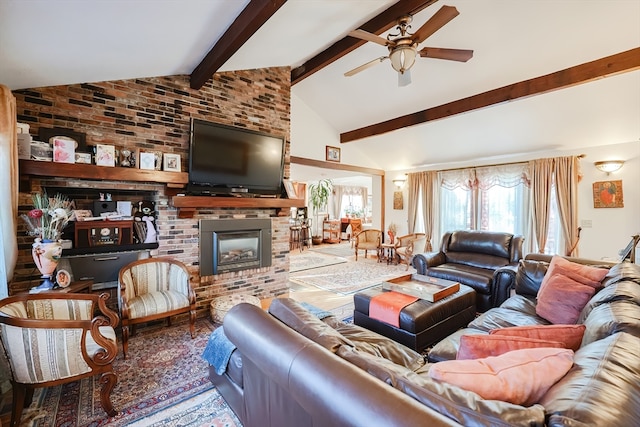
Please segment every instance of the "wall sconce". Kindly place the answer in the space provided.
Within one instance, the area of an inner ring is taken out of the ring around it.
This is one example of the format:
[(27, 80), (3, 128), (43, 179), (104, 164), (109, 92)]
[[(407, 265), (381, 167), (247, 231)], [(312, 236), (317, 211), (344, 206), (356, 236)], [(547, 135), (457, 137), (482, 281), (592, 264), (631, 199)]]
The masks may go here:
[(397, 178), (393, 180), (392, 179), (393, 184), (398, 188), (396, 189), (401, 189), (405, 182), (406, 182), (406, 178)]
[(611, 160), (607, 161), (603, 161), (595, 162), (594, 164), (597, 169), (608, 174), (618, 171), (623, 165), (625, 161), (619, 160)]

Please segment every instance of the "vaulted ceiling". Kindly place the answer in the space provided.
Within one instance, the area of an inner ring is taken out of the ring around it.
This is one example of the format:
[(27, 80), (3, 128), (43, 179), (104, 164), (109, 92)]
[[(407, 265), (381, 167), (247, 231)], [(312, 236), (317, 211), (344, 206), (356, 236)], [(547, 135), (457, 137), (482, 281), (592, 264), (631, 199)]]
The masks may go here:
[[(514, 154), (581, 148), (640, 140), (640, 2), (633, 0), (563, 0), (539, 2), (528, 0), (426, 0), (232, 0), (109, 1), (105, 0), (3, 0), (0, 4), (0, 82), (13, 89), (85, 82), (178, 74), (190, 74), (192, 87), (200, 87), (213, 72), (286, 65), (292, 67), (293, 97), (311, 111), (344, 142), (345, 149), (363, 153), (363, 165), (393, 170), (476, 160), (506, 158)], [(387, 53), (386, 47), (346, 36), (357, 27), (383, 36), (394, 27), (395, 18), (405, 13), (414, 14), (412, 32), (431, 18), (444, 5), (455, 6), (460, 14), (420, 45), (474, 50), (474, 57), (466, 63), (419, 57), (411, 71), (413, 84), (398, 88), (397, 76), (387, 60), (350, 78), (343, 73)]]

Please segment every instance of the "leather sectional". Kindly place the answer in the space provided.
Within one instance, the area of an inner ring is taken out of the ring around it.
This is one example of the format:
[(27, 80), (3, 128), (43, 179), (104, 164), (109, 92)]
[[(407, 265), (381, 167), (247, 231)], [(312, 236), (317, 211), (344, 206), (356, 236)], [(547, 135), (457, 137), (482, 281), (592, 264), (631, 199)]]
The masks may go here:
[[(429, 354), (429, 362), (420, 354), (380, 335), (352, 324), (346, 324), (331, 316), (321, 320), (292, 299), (275, 299), (267, 313), (252, 305), (239, 304), (225, 316), (224, 331), (236, 348), (225, 372), (219, 375), (210, 367), (210, 377), (245, 426), (415, 426), (419, 425), (544, 426), (591, 425), (623, 426), (636, 425), (640, 417), (640, 288), (640, 268), (635, 264), (623, 263), (612, 267), (602, 281), (603, 288), (593, 295), (581, 312), (577, 323), (585, 326), (581, 344), (574, 354), (569, 370), (534, 403), (526, 406), (498, 400), (483, 399), (476, 393), (431, 377), (428, 372), (456, 355), (463, 332), (458, 331), (437, 344)], [(469, 335), (487, 336), (489, 329), (528, 325), (549, 325), (547, 321), (536, 315), (536, 296), (549, 264), (549, 259), (524, 259), (517, 268), (515, 294), (497, 308), (491, 309), (470, 323), (466, 330)]]

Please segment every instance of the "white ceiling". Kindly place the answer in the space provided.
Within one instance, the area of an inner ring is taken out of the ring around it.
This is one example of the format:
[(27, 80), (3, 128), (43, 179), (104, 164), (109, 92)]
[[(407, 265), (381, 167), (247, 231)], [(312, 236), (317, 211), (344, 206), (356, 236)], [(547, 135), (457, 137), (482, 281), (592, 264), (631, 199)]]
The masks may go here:
[[(370, 42), (292, 87), (292, 92), (338, 134), (580, 64), (640, 46), (640, 1), (636, 0), (441, 0), (415, 16), (412, 28), (417, 29), (444, 4), (455, 6), (461, 14), (425, 41), (421, 46), (474, 49), (474, 57), (466, 63), (420, 58), (412, 70), (412, 85), (400, 88), (388, 61), (348, 78), (342, 73), (387, 53), (385, 48)], [(74, 83), (191, 73), (249, 0), (0, 0), (0, 83), (14, 89)], [(567, 89), (499, 105), (347, 144), (366, 153), (367, 166), (390, 170), (399, 170), (507, 157), (520, 153), (531, 153), (632, 142), (640, 140), (640, 70)], [(262, 28), (226, 62), (220, 71), (299, 65), (393, 4), (396, 0), (288, 0)]]

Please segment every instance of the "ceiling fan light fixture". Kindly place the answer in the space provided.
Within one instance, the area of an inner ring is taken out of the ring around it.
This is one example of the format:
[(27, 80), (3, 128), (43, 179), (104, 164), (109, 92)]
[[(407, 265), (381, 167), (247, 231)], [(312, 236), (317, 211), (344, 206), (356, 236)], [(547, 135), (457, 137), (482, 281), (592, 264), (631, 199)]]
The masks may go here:
[(392, 48), (389, 56), (393, 69), (400, 73), (403, 73), (408, 70), (414, 65), (417, 54), (416, 49), (411, 45), (400, 45)]

